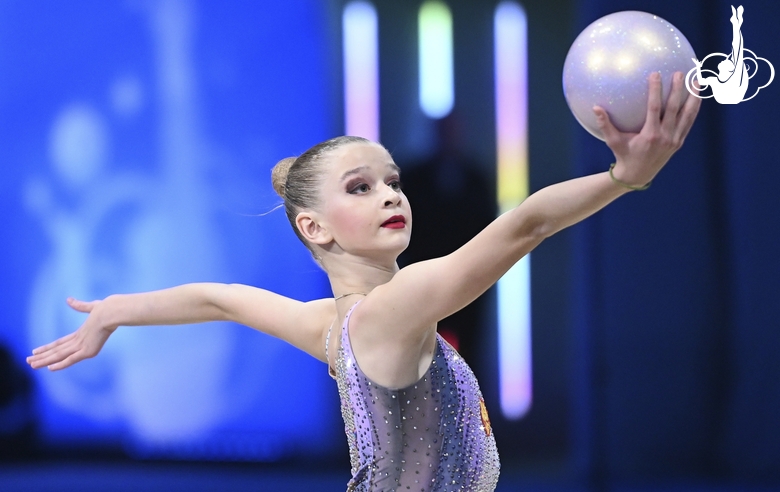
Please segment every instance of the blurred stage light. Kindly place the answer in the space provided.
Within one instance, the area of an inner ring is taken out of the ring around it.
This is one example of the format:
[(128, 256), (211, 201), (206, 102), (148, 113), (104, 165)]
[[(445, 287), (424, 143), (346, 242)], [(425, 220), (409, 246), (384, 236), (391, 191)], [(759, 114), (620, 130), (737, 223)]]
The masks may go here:
[(379, 99), (378, 64), (378, 34), (376, 10), (370, 2), (356, 1), (346, 4), (343, 13), (344, 93), (345, 97), (345, 134), (363, 137), (375, 141), (379, 141)]
[[(525, 12), (519, 4), (505, 0), (496, 7), (494, 19), (495, 98), (496, 110), (497, 160), (497, 188), (499, 213), (503, 213), (519, 205), (528, 195), (527, 90), (527, 24)], [(498, 281), (498, 318), (500, 401), (503, 415), (509, 419), (519, 419), (529, 410), (532, 398), (531, 360), (530, 255), (526, 255)]]
[(438, 1), (427, 1), (420, 7), (418, 19), (419, 53), (419, 96), (421, 108), (426, 115), (432, 118), (442, 118), (451, 112), (454, 102), (453, 57), (453, 39), (452, 18), (450, 10), (445, 3)]

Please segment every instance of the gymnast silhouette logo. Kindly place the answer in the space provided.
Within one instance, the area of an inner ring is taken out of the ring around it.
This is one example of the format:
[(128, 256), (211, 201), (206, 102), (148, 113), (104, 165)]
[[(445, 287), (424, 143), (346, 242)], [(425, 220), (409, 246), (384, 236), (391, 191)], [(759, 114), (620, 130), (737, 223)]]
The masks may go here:
[[(744, 42), (741, 30), (744, 8), (740, 5), (736, 10), (731, 5), (732, 15), (730, 21), (732, 25), (732, 52), (728, 55), (721, 53), (713, 53), (704, 58), (701, 62), (694, 58), (695, 67), (690, 70), (686, 76), (686, 87), (691, 94), (702, 99), (713, 97), (719, 104), (737, 104), (751, 99), (757, 95), (759, 91), (770, 84), (774, 77), (774, 69), (772, 64), (764, 58), (758, 56), (750, 50), (744, 47)], [(757, 88), (753, 94), (746, 98), (749, 82), (758, 72), (759, 60), (765, 62), (769, 69), (769, 77), (767, 82)], [(701, 66), (711, 57), (720, 57), (724, 59), (717, 65), (719, 73), (706, 69)], [(703, 91), (711, 87), (711, 94), (702, 96), (692, 88), (691, 83), (695, 79)], [(703, 76), (706, 72), (715, 76)]]

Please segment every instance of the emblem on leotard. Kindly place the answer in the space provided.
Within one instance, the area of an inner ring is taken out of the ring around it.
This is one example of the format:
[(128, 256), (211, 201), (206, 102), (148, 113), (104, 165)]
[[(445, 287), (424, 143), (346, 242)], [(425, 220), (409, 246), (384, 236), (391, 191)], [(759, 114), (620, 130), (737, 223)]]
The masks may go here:
[(483, 425), (485, 431), (487, 436), (491, 436), (491, 426), (486, 406), (485, 407), (484, 399), (480, 398), (479, 402), (480, 406), (480, 414)]

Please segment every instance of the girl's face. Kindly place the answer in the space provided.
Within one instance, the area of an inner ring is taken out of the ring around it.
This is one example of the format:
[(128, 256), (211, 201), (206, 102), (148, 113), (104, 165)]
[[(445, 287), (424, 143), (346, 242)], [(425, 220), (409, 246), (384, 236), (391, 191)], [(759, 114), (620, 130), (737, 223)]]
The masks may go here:
[(323, 223), (332, 235), (341, 250), (361, 256), (372, 257), (391, 255), (393, 261), (409, 244), (412, 222), (411, 208), (401, 189), (400, 172), (387, 150), (377, 144), (352, 143), (335, 150), (327, 158), (327, 172), (323, 184), (322, 215)]

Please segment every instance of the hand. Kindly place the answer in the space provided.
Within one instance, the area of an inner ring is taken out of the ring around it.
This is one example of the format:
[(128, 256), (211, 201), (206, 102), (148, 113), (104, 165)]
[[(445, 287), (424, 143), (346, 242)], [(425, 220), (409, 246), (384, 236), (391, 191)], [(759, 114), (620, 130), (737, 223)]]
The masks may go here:
[(642, 130), (638, 133), (621, 132), (613, 126), (605, 110), (599, 107), (593, 107), (600, 129), (605, 137), (606, 143), (613, 152), (616, 159), (614, 174), (617, 179), (630, 184), (640, 186), (650, 182), (682, 145), (697, 115), (701, 102), (699, 98), (691, 96), (684, 87), (683, 73), (677, 72), (673, 75), (671, 91), (662, 118), (662, 87), (660, 73), (653, 73), (649, 78), (649, 91), (646, 120)]
[(86, 302), (68, 298), (67, 302), (70, 307), (79, 312), (89, 313), (88, 317), (78, 330), (51, 343), (33, 350), (33, 355), (26, 359), (27, 363), (34, 369), (46, 367), (53, 371), (66, 368), (84, 359), (94, 357), (101, 349), (109, 336), (116, 330), (117, 326), (105, 326), (100, 320), (100, 308), (104, 301), (96, 301)]

